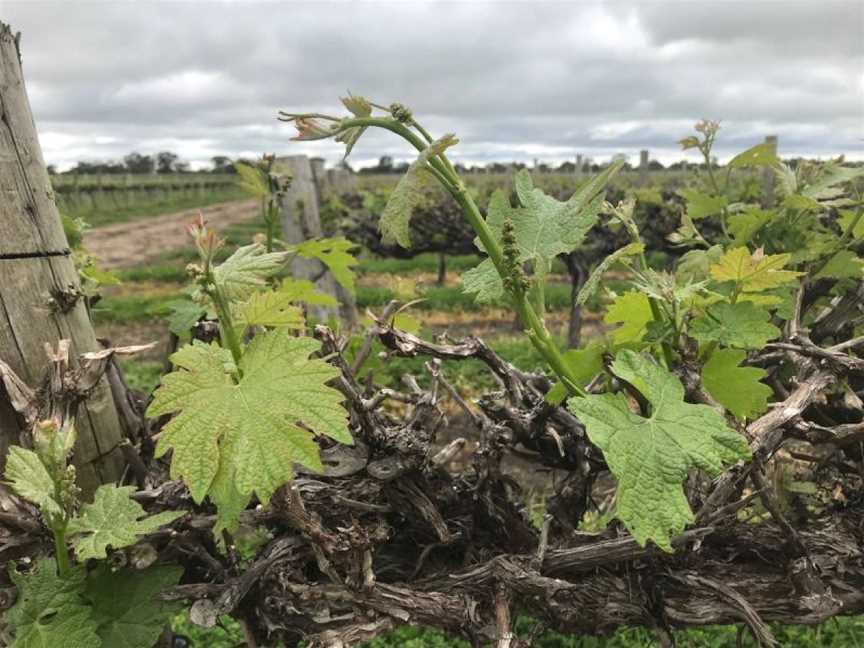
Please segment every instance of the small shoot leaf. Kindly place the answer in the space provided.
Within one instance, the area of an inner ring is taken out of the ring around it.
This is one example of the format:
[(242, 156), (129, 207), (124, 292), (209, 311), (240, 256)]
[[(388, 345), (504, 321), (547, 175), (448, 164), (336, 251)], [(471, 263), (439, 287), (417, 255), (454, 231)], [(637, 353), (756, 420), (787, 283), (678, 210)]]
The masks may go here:
[(738, 419), (753, 418), (765, 412), (768, 406), (768, 400), (773, 393), (770, 387), (760, 382), (767, 374), (766, 370), (755, 367), (740, 367), (741, 362), (746, 358), (746, 351), (735, 349), (717, 349), (704, 366), (702, 372), (702, 381), (705, 388), (714, 399), (735, 415)]
[(751, 254), (746, 247), (736, 247), (728, 250), (718, 262), (710, 267), (710, 271), (712, 278), (720, 282), (734, 281), (743, 292), (758, 292), (779, 287), (794, 281), (804, 273), (782, 269), (791, 261), (791, 254), (764, 255), (760, 249)]
[(781, 332), (777, 327), (770, 323), (770, 312), (749, 301), (744, 301), (733, 304), (722, 302), (711, 305), (703, 315), (693, 320), (690, 326), (690, 334), (702, 344), (715, 343), (726, 346), (742, 349), (760, 349), (768, 342), (780, 336)]
[(55, 498), (55, 484), (49, 472), (38, 455), (34, 452), (13, 444), (9, 449), (7, 457), (5, 475), (8, 480), (13, 491), (21, 497), (37, 505), (42, 513), (47, 516), (62, 515), (62, 508)]
[(106, 559), (108, 547), (118, 549), (134, 544), (138, 536), (150, 533), (182, 516), (182, 512), (169, 511), (146, 517), (143, 508), (130, 497), (135, 490), (133, 486), (118, 487), (112, 484), (104, 484), (97, 489), (92, 503), (84, 504), (79, 515), (71, 520), (66, 531), (73, 536), (73, 544), (77, 558), (81, 561), (89, 559)]
[(776, 167), (781, 163), (776, 153), (776, 144), (767, 142), (763, 142), (752, 147), (740, 153), (732, 158), (727, 166), (731, 168), (755, 167), (762, 166)]
[(358, 246), (343, 237), (314, 240), (308, 240), (295, 247), (297, 254), (304, 257), (321, 261), (330, 271), (334, 279), (350, 293), (354, 295), (355, 287), (355, 276), (352, 268), (358, 264), (357, 259), (348, 252)]
[(643, 292), (631, 291), (616, 297), (604, 316), (604, 322), (608, 324), (621, 324), (621, 326), (613, 330), (612, 336), (614, 345), (623, 345), (640, 341), (646, 333), (648, 324), (653, 320), (653, 316), (648, 298)]

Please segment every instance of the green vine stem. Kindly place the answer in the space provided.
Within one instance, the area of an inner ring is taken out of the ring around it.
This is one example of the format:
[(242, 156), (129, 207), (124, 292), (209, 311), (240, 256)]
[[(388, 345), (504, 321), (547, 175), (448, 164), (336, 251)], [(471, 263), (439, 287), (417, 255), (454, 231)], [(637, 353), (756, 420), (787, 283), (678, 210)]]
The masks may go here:
[(69, 574), (71, 567), (70, 560), (66, 543), (66, 522), (64, 521), (54, 526), (52, 524), (52, 529), (54, 540), (56, 559), (59, 575), (63, 577)]
[[(492, 262), (501, 277), (507, 276), (502, 249), (460, 177), (443, 152), (430, 159), (429, 163), (433, 174), (458, 203), (470, 224), (477, 234)], [(517, 287), (511, 293), (513, 305), (522, 323), (528, 328), (527, 332), (532, 344), (543, 357), (553, 371), (573, 395), (586, 395), (574, 373), (567, 365), (560, 350), (540, 317), (530, 302), (529, 296), (523, 288)], [(405, 125), (395, 119), (375, 117), (358, 117), (343, 120), (340, 125), (342, 130), (355, 127), (379, 127), (390, 131), (400, 136), (421, 152), (428, 146)], [(427, 139), (429, 135), (422, 131)]]

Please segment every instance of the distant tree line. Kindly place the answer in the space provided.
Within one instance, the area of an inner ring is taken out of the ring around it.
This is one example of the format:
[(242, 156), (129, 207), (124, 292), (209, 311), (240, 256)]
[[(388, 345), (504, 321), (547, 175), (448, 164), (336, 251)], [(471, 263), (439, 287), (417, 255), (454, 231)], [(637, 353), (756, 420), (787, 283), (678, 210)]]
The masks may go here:
[[(123, 157), (122, 161), (93, 162), (85, 161), (80, 161), (73, 167), (62, 173), (75, 174), (156, 174), (179, 173), (193, 173), (188, 162), (182, 160), (178, 154), (170, 151), (162, 151), (152, 155), (133, 152)], [(194, 173), (235, 174), (234, 160), (227, 156), (220, 155), (211, 157), (211, 168), (197, 171)], [(49, 175), (58, 173), (55, 165), (48, 165)]]

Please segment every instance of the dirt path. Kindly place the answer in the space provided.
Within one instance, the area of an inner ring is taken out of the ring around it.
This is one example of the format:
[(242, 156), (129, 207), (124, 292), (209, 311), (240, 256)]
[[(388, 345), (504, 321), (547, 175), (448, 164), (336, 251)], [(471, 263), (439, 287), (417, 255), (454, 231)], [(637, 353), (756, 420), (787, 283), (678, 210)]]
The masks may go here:
[(169, 251), (190, 245), (184, 226), (190, 222), (201, 212), (209, 225), (219, 232), (234, 223), (251, 220), (258, 216), (260, 207), (256, 199), (246, 199), (186, 210), (93, 229), (84, 235), (84, 244), (88, 251), (100, 259), (101, 266), (107, 269), (120, 269), (141, 265)]

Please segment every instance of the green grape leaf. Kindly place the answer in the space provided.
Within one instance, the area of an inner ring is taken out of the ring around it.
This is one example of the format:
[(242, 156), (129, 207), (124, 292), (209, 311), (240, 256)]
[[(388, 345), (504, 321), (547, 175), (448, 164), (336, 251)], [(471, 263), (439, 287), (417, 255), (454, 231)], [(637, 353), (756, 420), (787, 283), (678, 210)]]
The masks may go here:
[(230, 441), (226, 441), (220, 448), (223, 455), (220, 459), (219, 467), (207, 494), (217, 507), (217, 519), (213, 529), (213, 534), (218, 542), (222, 543), (222, 529), (232, 533), (238, 528), (241, 515), (251, 501), (251, 494), (244, 494), (239, 492), (233, 479), (233, 470), (232, 463), (227, 458), (228, 453), (234, 451)]
[[(542, 278), (554, 257), (574, 250), (581, 244), (587, 232), (597, 222), (603, 203), (602, 190), (606, 183), (622, 166), (623, 162), (610, 165), (600, 174), (581, 187), (564, 203), (534, 187), (529, 171), (523, 169), (515, 176), (515, 189), (522, 207), (512, 207), (507, 193), (499, 189), (493, 192), (488, 204), (486, 222), (496, 239), (500, 242), (505, 221), (513, 224), (520, 262), (535, 261), (535, 273)], [(462, 275), (463, 291), (476, 294), (476, 300), (481, 303), (495, 302), (504, 295), (503, 283), (490, 259), (486, 259)], [(474, 242), (481, 251), (486, 251), (478, 237)]]
[(772, 220), (775, 214), (771, 211), (760, 209), (756, 207), (747, 207), (743, 211), (736, 213), (730, 215), (728, 219), (728, 229), (736, 244), (740, 246), (746, 245), (758, 231)]
[(586, 234), (597, 223), (601, 203), (597, 199), (593, 203), (583, 201), (576, 192), (567, 202), (560, 201), (534, 186), (530, 173), (524, 169), (515, 174), (515, 187), (522, 209), (494, 210), (490, 201), (488, 224), (500, 239), (504, 221), (509, 218), (513, 223), (521, 261), (538, 260), (551, 261), (555, 256), (572, 251), (581, 244)]
[(590, 440), (599, 447), (618, 482), (616, 501), (618, 517), (641, 546), (650, 540), (666, 551), (672, 551), (671, 539), (694, 519), (682, 486), (691, 469), (699, 468), (715, 476), (726, 466), (750, 455), (745, 438), (728, 427), (723, 416), (707, 405), (685, 403), (684, 388), (676, 377), (647, 356), (626, 349), (619, 351), (612, 367), (613, 373), (636, 387), (651, 404), (651, 416), (644, 417), (632, 412), (623, 393), (569, 398), (568, 408), (585, 424)]
[(727, 166), (730, 168), (735, 168), (759, 166), (767, 166), (774, 167), (780, 164), (780, 161), (776, 154), (776, 145), (767, 142), (763, 142), (752, 147), (740, 153), (732, 158)]
[(597, 289), (603, 276), (609, 269), (615, 263), (644, 252), (644, 245), (641, 243), (631, 243), (617, 250), (610, 254), (595, 268), (578, 293), (576, 303), (582, 305), (597, 291)]
[(272, 328), (285, 327), (295, 329), (303, 329), (305, 325), (303, 312), (301, 308), (292, 304), (293, 300), (291, 294), (281, 291), (266, 291), (253, 294), (248, 300), (234, 307), (234, 322), (237, 328), (241, 330), (252, 326), (263, 326)]
[(428, 173), (428, 164), (431, 158), (441, 153), (458, 142), (454, 135), (449, 134), (432, 143), (423, 150), (401, 178), (392, 192), (379, 221), (379, 227), (385, 243), (395, 242), (404, 248), (410, 248), (411, 244), (409, 229), (409, 223), (413, 210), (422, 199), (424, 186)]
[(173, 616), (184, 608), (180, 601), (161, 601), (156, 597), (160, 592), (177, 584), (183, 572), (180, 566), (156, 566), (143, 570), (122, 569), (114, 571), (105, 564), (101, 564), (87, 576), (85, 593), (92, 606), (92, 618), (98, 627), (96, 631), (102, 642), (102, 646), (113, 648), (152, 648)]
[(822, 204), (812, 198), (798, 194), (791, 194), (783, 200), (783, 208), (802, 211), (820, 211), (824, 208)]
[(815, 275), (814, 279), (827, 278), (834, 278), (838, 279), (847, 278), (854, 278), (856, 279), (864, 277), (864, 261), (850, 250), (841, 250), (831, 257), (820, 271)]
[(84, 504), (79, 514), (68, 523), (67, 532), (70, 536), (76, 536), (72, 540), (77, 558), (81, 561), (93, 558), (104, 560), (107, 556), (107, 548), (119, 549), (134, 544), (137, 540), (137, 536), (150, 533), (182, 516), (182, 512), (168, 511), (145, 517), (145, 512), (139, 504), (130, 498), (136, 489), (132, 486), (118, 487), (112, 484), (104, 484), (97, 489), (93, 502)]
[(357, 265), (358, 260), (348, 251), (358, 246), (343, 237), (304, 241), (297, 245), (295, 249), (300, 256), (321, 261), (330, 271), (336, 281), (353, 295), (355, 290), (355, 276), (352, 268)]
[(687, 215), (694, 220), (698, 220), (721, 212), (729, 204), (724, 196), (713, 196), (690, 189), (682, 189), (677, 192), (687, 201)]
[(845, 232), (851, 228), (851, 235), (856, 240), (864, 238), (864, 217), (859, 218), (855, 211), (848, 210), (842, 210), (839, 215), (838, 222), (842, 232)]
[(647, 326), (653, 319), (649, 300), (642, 292), (631, 291), (616, 297), (604, 316), (604, 322), (608, 324), (623, 324), (612, 332), (613, 342), (616, 346), (640, 341), (647, 331)]
[(475, 298), (478, 303), (491, 303), (500, 300), (504, 295), (503, 282), (492, 261), (487, 258), (475, 267), (464, 272), (461, 277), (463, 291), (467, 293), (475, 293)]
[(40, 458), (35, 452), (16, 445), (9, 446), (6, 462), (5, 476), (9, 482), (12, 489), (17, 495), (37, 505), (43, 514), (54, 516), (62, 514), (62, 508), (55, 498), (55, 485), (50, 474)]
[(347, 444), (353, 443), (347, 428), (346, 413), (341, 404), (343, 397), (338, 391), (325, 384), (338, 376), (338, 370), (321, 359), (309, 359), (310, 354), (320, 351), (320, 345), (315, 339), (294, 337), (290, 329), (281, 328), (256, 336), (248, 346), (237, 368), (243, 378), (235, 379), (229, 352), (214, 344), (208, 345), (197, 342), (180, 350), (171, 357), (178, 370), (164, 377), (148, 410), (150, 416), (180, 412), (163, 429), (156, 451), (158, 457), (173, 449), (171, 477), (184, 479), (195, 501), (200, 503), (211, 487), (222, 462), (240, 494), (250, 495), (254, 492), (265, 503), (276, 489), (292, 478), (294, 461), (315, 470), (321, 470), (319, 449), (310, 430)]
[(292, 277), (286, 277), (279, 288), (279, 291), (288, 295), (289, 302), (299, 302), (307, 304), (323, 305), (328, 306), (336, 306), (338, 303), (334, 297), (318, 290), (313, 282), (303, 279), (296, 279)]
[[(562, 355), (565, 363), (572, 371), (579, 385), (584, 386), (603, 370), (603, 361), (604, 345), (597, 343), (591, 343), (580, 349), (570, 349)], [(565, 384), (558, 382), (550, 389), (545, 396), (546, 401), (553, 405), (560, 405), (567, 397), (569, 393)]]
[(235, 162), (233, 165), (236, 172), (239, 177), (239, 185), (245, 192), (254, 197), (266, 197), (269, 193), (269, 184), (265, 173), (253, 166), (242, 162)]
[(739, 367), (746, 356), (746, 351), (735, 349), (716, 349), (702, 369), (702, 381), (705, 388), (714, 399), (735, 415), (738, 419), (753, 418), (765, 412), (768, 406), (768, 400), (773, 392), (768, 386), (760, 382), (767, 374), (765, 370), (755, 367)]
[(252, 244), (239, 248), (227, 259), (213, 270), (214, 281), (228, 300), (233, 301), (246, 299), (254, 292), (265, 284), (267, 278), (275, 274), (284, 267), (288, 254), (284, 252), (274, 252), (268, 253), (263, 245), (257, 244)]
[(205, 308), (193, 301), (188, 299), (179, 299), (167, 302), (166, 307), (170, 309), (170, 314), (167, 320), (169, 330), (176, 335), (182, 342), (188, 342), (191, 338), (191, 330), (207, 312)]
[(726, 346), (745, 349), (760, 349), (768, 342), (780, 336), (781, 331), (769, 322), (771, 313), (749, 301), (741, 301), (734, 304), (720, 302), (709, 307), (705, 314), (693, 320), (690, 326), (690, 335), (702, 344), (717, 343)]
[(718, 262), (710, 267), (711, 277), (720, 282), (732, 281), (739, 285), (744, 292), (756, 292), (776, 288), (795, 280), (804, 273), (783, 269), (791, 259), (791, 254), (765, 255), (759, 250), (751, 255), (747, 247), (736, 247), (728, 250)]
[(845, 192), (837, 186), (853, 181), (864, 174), (864, 167), (845, 167), (833, 161), (821, 164), (818, 177), (804, 188), (801, 193), (805, 196), (815, 200), (831, 202), (844, 197)]
[(97, 633), (97, 625), (91, 616), (91, 609), (83, 598), (85, 572), (83, 567), (77, 566), (65, 577), (58, 576), (54, 558), (38, 560), (30, 572), (24, 574), (18, 573), (10, 564), (9, 573), (18, 590), (18, 599), (5, 618), (14, 630), (15, 638), (9, 648), (97, 648), (103, 644)]

